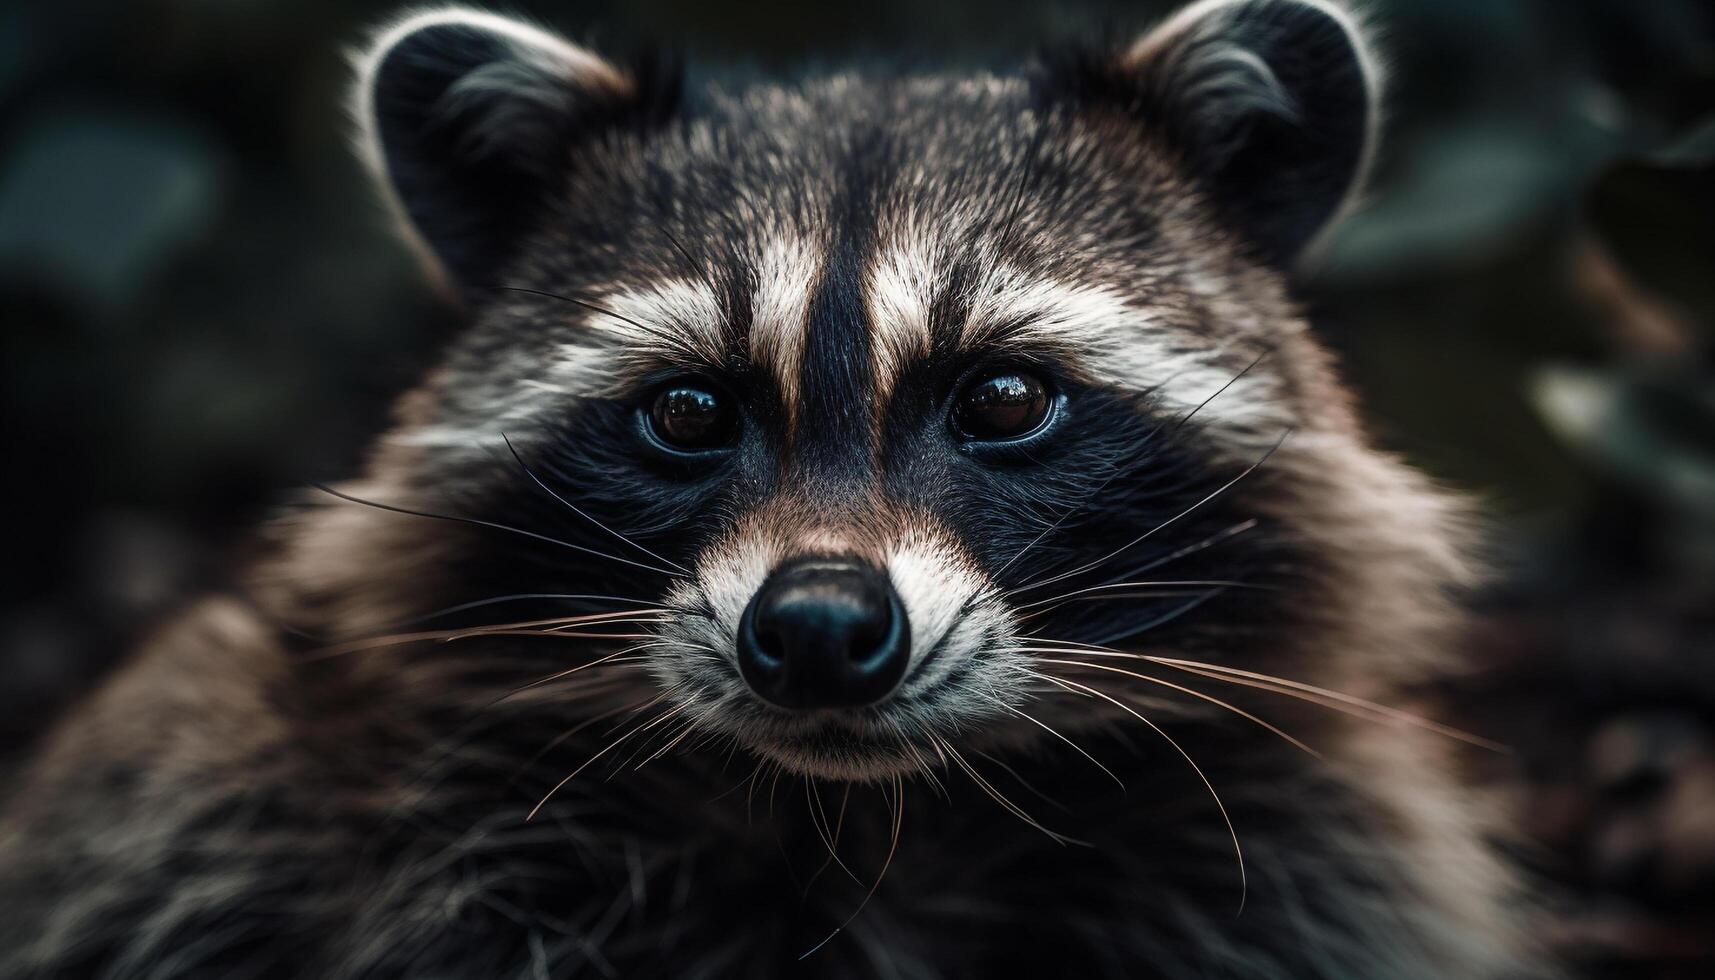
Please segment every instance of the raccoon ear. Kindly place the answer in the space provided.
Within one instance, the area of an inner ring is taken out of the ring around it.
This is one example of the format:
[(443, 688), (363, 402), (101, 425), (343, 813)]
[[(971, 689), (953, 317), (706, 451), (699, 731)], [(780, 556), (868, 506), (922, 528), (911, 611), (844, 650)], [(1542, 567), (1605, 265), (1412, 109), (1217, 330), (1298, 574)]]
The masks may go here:
[(588, 51), (540, 29), (500, 16), (452, 7), (415, 15), (381, 31), (357, 57), (358, 79), (354, 96), (361, 151), (418, 241), (460, 289), (487, 286), (574, 167), (576, 146), (616, 127), (656, 125), (675, 109), (678, 79), (624, 71)]
[(1122, 97), (1140, 123), (1163, 133), (1194, 179), (1204, 186), (1232, 224), (1270, 261), (1288, 264), (1339, 210), (1359, 186), (1370, 159), (1378, 125), (1379, 78), (1375, 60), (1351, 14), (1331, 0), (1201, 0), (1178, 13), (1113, 57), (1097, 84)]

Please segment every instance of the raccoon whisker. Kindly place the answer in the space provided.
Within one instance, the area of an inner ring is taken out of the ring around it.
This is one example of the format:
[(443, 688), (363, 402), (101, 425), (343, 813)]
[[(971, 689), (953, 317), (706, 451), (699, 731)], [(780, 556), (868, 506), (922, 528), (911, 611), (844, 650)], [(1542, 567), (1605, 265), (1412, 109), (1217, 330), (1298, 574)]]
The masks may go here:
[(346, 655), (352, 653), (431, 640), (443, 640), (469, 631), (461, 630), (433, 630), (373, 637), (337, 644), (304, 654), (305, 661), (314, 661)]
[(1016, 609), (1032, 609), (1042, 606), (1086, 600), (1167, 597), (1204, 594), (1203, 591), (1185, 591), (1191, 589), (1205, 590), (1213, 588), (1279, 592), (1283, 590), (1277, 586), (1234, 580), (1154, 580), (1118, 582), (1082, 588), (1050, 598), (1019, 604)]
[(556, 793), (592, 764), (614, 748), (630, 738), (662, 723), (689, 707), (692, 702), (686, 701), (651, 720), (634, 727), (596, 753), (553, 786), (525, 817), (526, 822), (531, 822)]
[(1214, 500), (1251, 475), (1264, 464), (1295, 430), (1289, 426), (1271, 447), (1258, 459), (1238, 474), (1207, 495), (1127, 543), (1103, 556), (1072, 569), (1024, 585), (1008, 591), (1009, 597), (1059, 582), (1098, 567), (1139, 544)]
[(616, 652), (581, 665), (554, 673), (516, 688), (486, 704), (482, 710), (488, 710), (526, 691), (552, 683), (587, 669), (613, 663), (645, 661), (649, 658), (634, 655), (640, 651), (649, 648), (652, 644), (645, 643), (624, 648)]
[[(304, 654), (304, 659), (312, 661), (331, 658), (361, 651), (424, 641), (447, 641), (482, 635), (494, 635), (499, 631), (520, 630), (532, 626), (569, 623), (566, 617), (556, 619), (523, 621), (492, 626), (442, 630), (422, 631), (365, 638), (337, 644)], [(646, 614), (656, 614), (657, 610), (622, 610), (609, 613), (591, 614), (595, 617), (636, 616)], [(598, 620), (577, 617), (580, 621), (591, 622)], [(530, 631), (533, 636), (542, 631)], [(509, 635), (503, 631), (497, 635)], [(643, 622), (656, 620), (637, 620)]]
[(1078, 840), (1051, 830), (1000, 792), (986, 779), (949, 743), (937, 736), (930, 735), (945, 752), (972, 780), (982, 790), (1004, 809), (1058, 843), (1065, 845), (1075, 844), (1089, 846), (1087, 842)]
[(674, 249), (686, 263), (710, 288), (715, 295), (719, 295), (722, 291), (713, 277), (709, 275), (706, 266), (694, 258), (675, 235), (664, 226), (658, 226), (655, 230), (659, 231), (669, 242)]
[[(837, 855), (838, 831), (829, 828), (827, 815), (822, 803), (816, 780), (806, 778), (804, 782), (806, 803), (812, 825), (828, 852), (828, 857), (804, 883), (807, 890), (831, 864), (837, 865), (858, 887), (864, 887), (864, 883)], [(850, 784), (847, 782), (842, 799), (840, 818), (842, 828), (846, 803), (849, 799)]]
[[(840, 808), (837, 814), (833, 832), (833, 841), (837, 847), (843, 833), (843, 827), (850, 800), (851, 790), (851, 783), (847, 782), (843, 785)], [(818, 792), (818, 805), (821, 799)], [(824, 813), (824, 823), (826, 818)]]
[[(1062, 733), (1022, 710), (991, 697), (993, 703), (1035, 725), (1066, 744), (1113, 780), (1123, 793), (1127, 792), (1127, 788), (1123, 780), (1081, 746)], [(1037, 672), (1025, 670), (1029, 674), (1038, 676), (1044, 680), (1051, 680), (1045, 675), (1037, 675)]]
[[(762, 766), (762, 761), (758, 760), (757, 765), (753, 767), (749, 774), (739, 780), (726, 790), (709, 799), (710, 804), (720, 801), (731, 795), (741, 788), (752, 782), (756, 774)], [(737, 741), (728, 739), (732, 750), (736, 751)], [(732, 753), (729, 752), (729, 760)]]
[(508, 284), (479, 284), (478, 288), (521, 293), (568, 303), (599, 314), (610, 317), (636, 329), (652, 335), (659, 335), (661, 331), (587, 299), (571, 296), (556, 292)]
[(707, 730), (685, 747), (684, 754), (691, 754), (697, 753), (724, 740), (731, 746), (732, 738), (729, 734), (713, 730)]
[(687, 576), (691, 574), (691, 570), (662, 556), (592, 517), (549, 486), (530, 468), (506, 435), (502, 433), (502, 438), (514, 460), (535, 485), (578, 516), (621, 542), (639, 551), (658, 562)]
[(763, 758), (758, 760), (758, 764), (752, 773), (750, 786), (746, 794), (746, 818), (747, 826), (754, 826), (753, 809), (756, 790), (761, 783), (762, 775), (766, 769), (778, 767), (778, 763), (773, 760)]
[(384, 628), (397, 629), (414, 625), (440, 617), (507, 602), (535, 600), (576, 601), (605, 601), (634, 603), (665, 611), (671, 609), (667, 604), (641, 599), (608, 595), (553, 593), (517, 593), (506, 595), (489, 597), (443, 608), (423, 615), (392, 623)]
[(784, 764), (777, 764), (773, 779), (770, 786), (768, 801), (768, 815), (772, 822), (774, 815), (775, 799), (780, 777), (784, 772)]
[(779, 763), (773, 760), (764, 758), (759, 760), (758, 765), (753, 774), (753, 781), (746, 794), (746, 820), (747, 826), (754, 826), (754, 803), (757, 790), (760, 786), (766, 773), (778, 770)]
[(661, 195), (656, 193), (653, 202), (657, 212), (663, 220), (659, 223), (654, 225), (652, 230), (659, 232), (670, 244), (689, 268), (709, 287), (712, 295), (719, 296), (726, 292), (710, 273), (706, 264), (697, 260), (685, 247), (678, 237), (666, 226), (669, 214)]
[[(1087, 493), (1066, 507), (1058, 517), (1028, 542), (994, 573), (992, 577), (998, 580), (1001, 575), (1074, 515), (1084, 508), (1091, 500), (1096, 499), (1109, 484), (1127, 469), (1127, 464), (1117, 458), (1109, 464), (1107, 474)], [(1141, 454), (1145, 447), (1151, 440), (1156, 430), (1152, 429), (1134, 451), (1133, 456)]]
[(1274, 675), (1217, 664), (1116, 650), (1110, 647), (1037, 637), (1027, 637), (1028, 642), (1051, 644), (1066, 651), (1095, 656), (1146, 661), (1223, 682), (1283, 695), (1371, 721), (1390, 720), (1422, 729), (1491, 751), (1504, 753), (1510, 750), (1505, 745), (1391, 706), (1349, 694)]
[(643, 701), (617, 707), (590, 717), (563, 732), (550, 741), (514, 772), (507, 784), (508, 787), (514, 785), (519, 778), (551, 751), (578, 734), (604, 721), (623, 714), (628, 717), (620, 722), (621, 726), (632, 717), (668, 697), (668, 692), (663, 692)]
[(657, 326), (651, 326), (584, 298), (544, 290), (512, 285), (490, 285), (482, 288), (523, 293), (561, 301), (614, 319), (627, 325), (667, 347), (680, 347), (680, 338)]
[(1184, 615), (1225, 591), (1225, 587), (1218, 587), (1207, 591), (1194, 593), (1178, 591), (1168, 591), (1125, 593), (1109, 596), (1093, 596), (1068, 599), (1054, 605), (1034, 610), (1019, 617), (1021, 623), (1042, 617), (1071, 602), (1099, 599), (1120, 600), (1135, 598), (1144, 599), (1162, 599), (1192, 596), (1188, 601), (1140, 624), (1128, 625), (1119, 631), (1099, 638), (1095, 642), (1101, 645), (1107, 645), (1148, 632)]
[(722, 760), (720, 772), (724, 775), (728, 770), (739, 749), (739, 744), (736, 738), (729, 735), (726, 737), (727, 751)]
[(972, 292), (977, 295), (995, 292), (995, 282), (1001, 271), (1003, 259), (1008, 259), (1017, 222), (1023, 212), (1028, 189), (1035, 177), (1042, 160), (1041, 150), (1048, 133), (1048, 127), (1040, 121), (1020, 156), (1017, 177), (1005, 190), (1001, 207), (994, 212), (1001, 215), (999, 234), (986, 243), (983, 239), (989, 228), (987, 224), (972, 226), (961, 245), (966, 254), (956, 262), (961, 270), (980, 271), (983, 279)]
[(1009, 812), (1058, 843), (1066, 845), (1093, 846), (1086, 842), (1051, 830), (1015, 803), (978, 772), (952, 745), (943, 741), (943, 746), (956, 765), (964, 771), (983, 792)]
[[(1067, 507), (1059, 517), (1046, 526), (994, 572), (993, 577), (998, 580), (1003, 574), (1058, 528), (1073, 514), (1081, 509), (1082, 501)], [(1097, 493), (1104, 488), (1111, 479), (1111, 475), (1107, 480), (1102, 481), (1096, 488)]]
[(645, 625), (671, 621), (671, 616), (656, 614), (647, 616), (628, 618), (619, 618), (583, 623), (570, 623), (544, 628), (536, 631), (544, 635), (577, 635), (570, 631), (580, 627), (593, 627), (613, 625)]
[(563, 628), (582, 625), (635, 621), (643, 622), (656, 621), (667, 616), (668, 610), (636, 609), (632, 610), (619, 610), (573, 616), (554, 617), (443, 631), (448, 639), (460, 639), (472, 636), (482, 635), (491, 630), (507, 630), (543, 627), (542, 632), (548, 632), (550, 628)]
[(1299, 682), (1224, 666), (1150, 656), (1136, 655), (1152, 662), (1227, 683), (1259, 689), (1310, 702), (1347, 714), (1374, 721), (1387, 720), (1409, 725), (1493, 752), (1506, 753), (1510, 751), (1506, 745), (1396, 708), (1352, 695)]
[(903, 783), (899, 775), (892, 776), (894, 791), (890, 807), (893, 819), (890, 847), (877, 877), (857, 907), (845, 920), (817, 944), (799, 957), (800, 962), (817, 952), (854, 921), (875, 894), (891, 865), (899, 844), (903, 819)]
[(1012, 767), (1002, 760), (988, 753), (973, 749), (975, 754), (1003, 770), (1030, 793), (1047, 804), (1069, 815), (1072, 811), (1070, 807), (1044, 793), (1027, 780)]
[[(837, 847), (842, 832), (846, 810), (849, 802), (851, 783), (845, 782), (837, 818), (830, 835), (822, 830), (828, 823), (826, 812), (822, 809), (820, 793), (816, 781), (806, 779), (806, 790), (814, 795), (815, 807), (811, 814), (812, 825), (816, 827), (828, 851), (829, 855), (806, 881), (804, 886), (807, 891), (835, 862), (860, 888), (865, 885), (837, 856)], [(817, 823), (818, 811), (821, 823)]]
[(1206, 549), (1252, 529), (1259, 525), (1260, 521), (1254, 518), (1250, 518), (1217, 532), (1202, 540), (1186, 546), (1127, 571), (1120, 577), (1126, 577), (1143, 574), (1199, 551)]
[(646, 765), (665, 755), (692, 733), (696, 728), (696, 718), (690, 718), (680, 728), (677, 735), (673, 737), (654, 753), (636, 765), (635, 769), (640, 770)]
[[(1128, 588), (1135, 589), (1164, 588), (1218, 587), (1279, 591), (1278, 587), (1232, 580), (1156, 580), (1118, 582), (1077, 589), (1049, 598), (1018, 604), (1016, 609), (1025, 610), (1055, 603), (1060, 603), (1087, 596), (1093, 598), (1115, 598), (1111, 596), (1099, 596), (1095, 593)], [(1138, 596), (1146, 597), (1157, 594), (1171, 595), (1176, 593), (1161, 593), (1139, 592)], [(1123, 597), (1134, 597), (1129, 594)]]
[(397, 514), (451, 522), (503, 531), (531, 539), (673, 578), (684, 578), (684, 574), (611, 554), (539, 533), (491, 521), (397, 506), (361, 498), (326, 485), (317, 483), (310, 486), (346, 501)]
[(906, 745), (919, 766), (919, 772), (928, 780), (934, 791), (944, 802), (951, 803), (951, 796), (944, 783), (917, 746), (907, 741)]
[(1187, 424), (1195, 415), (1248, 374), (1254, 368), (1274, 352), (1274, 348), (1266, 348), (1249, 363), (1215, 391), (1205, 398), (1175, 422), (1170, 432), (1175, 431)]
[[(1237, 373), (1186, 413), (1174, 422), (1169, 434), (1176, 432), (1216, 398), (1228, 390), (1260, 363), (1275, 351), (1271, 348), (1265, 350)], [(1066, 509), (1061, 516), (1036, 536), (993, 574), (996, 579), (1080, 509), (1080, 505), (1075, 505)], [(1085, 502), (1096, 497), (1125, 467), (1116, 462), (1108, 476), (1098, 483), (1094, 490), (1083, 498)], [(1157, 431), (1152, 429), (1144, 442), (1153, 441)], [(1177, 553), (1168, 559), (1181, 556)]]
[(1042, 675), (1055, 684), (1066, 685), (1112, 704), (1134, 717), (1164, 739), (1188, 764), (1209, 792), (1225, 824), (1233, 845), (1237, 861), (1241, 885), (1241, 894), (1237, 914), (1242, 914), (1248, 894), (1248, 879), (1242, 850), (1235, 827), (1224, 803), (1212, 783), (1191, 755), (1161, 727), (1130, 706), (1098, 689), (1068, 679)]
[[(1068, 605), (1081, 602), (1104, 601), (1118, 603), (1127, 600), (1160, 600), (1182, 598), (1205, 598), (1209, 593), (1190, 592), (1178, 590), (1144, 591), (1140, 590), (1101, 596), (1086, 596), (1067, 598), (1045, 607), (1033, 610), (1018, 617), (1022, 624), (1048, 615)], [(1129, 628), (1124, 635), (1129, 636), (1136, 632), (1142, 632), (1145, 627)], [(1103, 642), (1113, 642), (1113, 639), (1104, 638)], [(1158, 622), (1145, 625), (1160, 625)]]
[(1209, 600), (1223, 593), (1226, 589), (1218, 587), (1201, 594), (1141, 624), (1126, 627), (1114, 633), (1098, 638), (1096, 642), (1100, 645), (1107, 645), (1148, 632), (1189, 613)]
[[(671, 607), (664, 603), (639, 598), (597, 594), (535, 593), (516, 593), (506, 595), (494, 596), (453, 605), (421, 615), (388, 623), (378, 628), (383, 630), (394, 631), (427, 622), (434, 619), (488, 606), (510, 602), (536, 600), (567, 601), (601, 601), (640, 604), (661, 611), (671, 611)], [(295, 635), (327, 645), (338, 642), (335, 638), (317, 635), (282, 624), (284, 628)]]
[(1036, 175), (1042, 160), (1041, 151), (1048, 134), (1048, 125), (1039, 121), (1030, 141), (1024, 152), (1024, 165), (1021, 170), (1019, 179), (1013, 187), (1000, 238), (992, 252), (992, 257), (997, 258), (1004, 255), (1011, 244), (1017, 223), (1024, 209), (1026, 192)]
[[(657, 728), (660, 729), (641, 739), (633, 750), (618, 764), (612, 765), (603, 781), (608, 781), (635, 762), (637, 756), (648, 751), (657, 736), (663, 739), (672, 737), (668, 732), (679, 733), (688, 729), (689, 724), (695, 723), (695, 719), (685, 719), (673, 724), (661, 724), (678, 712), (669, 712), (642, 727), (644, 732)], [(649, 761), (646, 759), (636, 765), (640, 769)], [(631, 738), (631, 735), (623, 735), (621, 741)], [(678, 707), (688, 707), (688, 702)]]
[[(1230, 703), (1199, 691), (1155, 677), (1108, 665), (1052, 658), (1040, 658), (1035, 662), (1079, 667), (1116, 673), (1175, 690), (1215, 705), (1246, 719), (1276, 735), (1295, 747), (1320, 760), (1324, 758), (1322, 754), (1270, 722)], [(1026, 648), (1012, 652), (1053, 652), (1045, 648)]]
[[(945, 800), (951, 800), (945, 787), (935, 773), (933, 768), (915, 743), (908, 735), (903, 727), (897, 720), (886, 717), (885, 721), (891, 729), (902, 748), (908, 751), (918, 764), (919, 772), (929, 780), (940, 797)], [(945, 768), (945, 758), (941, 768)]]
[(530, 637), (556, 639), (614, 639), (618, 640), (653, 639), (657, 635), (652, 633), (615, 633), (593, 632), (575, 632), (556, 630), (487, 630), (465, 635), (470, 636)]
[[(491, 724), (485, 713), (506, 699), (509, 695), (490, 702), (476, 711), (473, 718), (450, 735), (424, 750), (418, 757), (419, 761), (414, 765), (417, 775), (413, 778), (415, 785), (431, 779), (439, 780), (438, 773), (477, 737), (483, 727)], [(580, 725), (556, 739), (513, 773), (506, 785), (511, 786), (521, 774), (555, 746), (588, 725)], [(622, 706), (593, 720), (610, 716), (626, 709)]]

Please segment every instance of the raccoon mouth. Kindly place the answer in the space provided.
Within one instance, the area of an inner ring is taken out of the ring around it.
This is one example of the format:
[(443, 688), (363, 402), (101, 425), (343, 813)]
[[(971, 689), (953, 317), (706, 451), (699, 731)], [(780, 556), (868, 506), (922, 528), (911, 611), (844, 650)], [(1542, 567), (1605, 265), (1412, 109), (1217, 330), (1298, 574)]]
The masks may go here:
[(799, 730), (761, 734), (751, 739), (752, 750), (788, 768), (808, 775), (831, 779), (860, 780), (888, 777), (922, 767), (920, 751), (899, 736), (876, 731), (863, 731), (839, 724), (828, 724)]

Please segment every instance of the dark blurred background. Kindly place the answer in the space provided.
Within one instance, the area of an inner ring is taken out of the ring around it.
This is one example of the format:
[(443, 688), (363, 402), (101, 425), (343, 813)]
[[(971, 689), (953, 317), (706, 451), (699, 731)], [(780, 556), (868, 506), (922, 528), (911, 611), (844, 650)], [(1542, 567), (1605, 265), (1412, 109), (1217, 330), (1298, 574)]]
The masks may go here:
[[(1390, 62), (1388, 138), (1367, 207), (1342, 227), (1302, 288), (1370, 410), (1379, 439), (1444, 480), (1478, 493), (1491, 511), (1498, 581), (1480, 597), (1479, 672), (1442, 690), (1462, 724), (1515, 747), (1477, 767), (1521, 815), (1520, 859), (1554, 889), (1555, 940), (1595, 975), (1708, 976), (1715, 965), (1715, 131), (1715, 4), (1705, 0), (1379, 0), (1368, 5)], [(0, 594), (0, 762), (24, 750), (53, 714), (94, 683), (141, 631), (236, 560), (247, 528), (293, 487), (350, 472), (393, 397), (426, 367), (457, 322), (390, 238), (348, 145), (345, 49), (397, 5), (326, 0), (12, 0), (0, 6), (0, 353), (7, 490), (6, 587)], [(698, 64), (791, 71), (849, 58), (899, 55), (923, 65), (1008, 65), (1045, 43), (1102, 30), (1134, 31), (1171, 5), (891, 0), (835, 3), (569, 0), (507, 4), (611, 53), (661, 43)]]

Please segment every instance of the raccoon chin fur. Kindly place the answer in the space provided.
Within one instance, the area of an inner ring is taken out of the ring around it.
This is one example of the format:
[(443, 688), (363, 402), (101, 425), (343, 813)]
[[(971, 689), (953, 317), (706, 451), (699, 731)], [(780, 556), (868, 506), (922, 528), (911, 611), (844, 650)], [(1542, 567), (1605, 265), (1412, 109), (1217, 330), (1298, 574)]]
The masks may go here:
[[(849, 73), (765, 86), (688, 85), (670, 65), (616, 63), (532, 25), (464, 8), (419, 11), (381, 29), (357, 55), (352, 113), (390, 217), (469, 320), (352, 481), (292, 504), (265, 530), (264, 557), (168, 623), (54, 732), (10, 790), (0, 827), (0, 975), (66, 977), (1074, 976), (1439, 978), (1542, 975), (1518, 885), (1488, 847), (1499, 826), (1454, 777), (1459, 734), (1410, 713), (1413, 687), (1460, 668), (1458, 592), (1476, 579), (1466, 506), (1368, 443), (1332, 364), (1291, 299), (1287, 273), (1354, 198), (1377, 141), (1379, 75), (1360, 20), (1327, 0), (1204, 0), (1123, 45), (1057, 51), (1010, 75)], [(885, 664), (826, 658), (836, 640)]]

